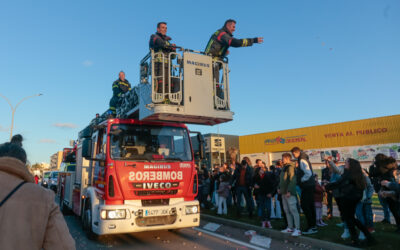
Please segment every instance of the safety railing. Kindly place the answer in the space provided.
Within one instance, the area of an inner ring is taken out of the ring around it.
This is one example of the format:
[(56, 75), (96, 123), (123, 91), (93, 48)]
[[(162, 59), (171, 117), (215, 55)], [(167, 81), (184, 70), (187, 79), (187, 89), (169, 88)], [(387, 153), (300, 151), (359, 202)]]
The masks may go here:
[(168, 64), (168, 58), (166, 58), (163, 52), (159, 52), (155, 53), (154, 51), (151, 51), (152, 57), (151, 63), (152, 67), (152, 99), (153, 103), (161, 103), (166, 100), (167, 94), (166, 96), (166, 91), (165, 87), (166, 85), (165, 72), (165, 68)]
[(213, 59), (213, 77), (214, 99), (214, 105), (216, 109), (229, 109), (229, 80), (228, 76), (229, 71), (227, 62), (219, 59)]
[(180, 104), (182, 101), (182, 90), (183, 92), (182, 83), (182, 73), (183, 71), (181, 65), (182, 60), (181, 55), (175, 52), (171, 52), (170, 54), (169, 52), (168, 63), (168, 68), (169, 72), (168, 76), (168, 82), (169, 98), (170, 102), (176, 104)]

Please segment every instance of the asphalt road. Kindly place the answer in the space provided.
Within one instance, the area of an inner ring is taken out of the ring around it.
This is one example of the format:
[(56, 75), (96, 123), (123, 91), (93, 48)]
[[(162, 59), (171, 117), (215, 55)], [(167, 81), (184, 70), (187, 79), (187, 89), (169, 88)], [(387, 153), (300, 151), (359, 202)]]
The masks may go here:
[[(204, 227), (209, 222), (202, 220), (199, 228), (190, 228), (182, 229), (177, 232), (165, 231), (152, 231), (137, 233), (113, 235), (102, 236), (95, 240), (89, 240), (86, 236), (82, 229), (80, 221), (74, 215), (64, 216), (70, 231), (75, 240), (77, 249), (130, 249), (134, 248), (139, 249), (216, 249), (267, 249), (268, 244), (262, 245), (256, 245), (252, 242), (250, 237), (245, 235), (245, 230), (220, 225), (218, 229), (214, 231), (205, 229)], [(312, 247), (301, 244), (285, 241), (278, 239), (271, 239), (270, 245), (270, 249), (281, 249), (279, 250), (289, 249), (293, 250), (298, 249), (312, 249)], [(268, 240), (261, 235), (257, 235), (263, 240)]]

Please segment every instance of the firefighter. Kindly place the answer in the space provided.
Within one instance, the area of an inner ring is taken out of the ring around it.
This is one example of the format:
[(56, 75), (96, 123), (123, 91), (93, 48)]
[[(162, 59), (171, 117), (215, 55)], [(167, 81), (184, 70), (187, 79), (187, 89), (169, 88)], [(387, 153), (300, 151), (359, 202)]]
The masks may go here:
[(131, 90), (131, 86), (129, 82), (125, 77), (125, 73), (121, 70), (119, 73), (119, 78), (115, 81), (114, 81), (112, 85), (113, 95), (110, 101), (109, 106), (109, 113), (114, 116), (116, 115), (116, 110), (121, 104), (121, 99), (120, 99), (122, 95), (130, 90)]
[(225, 23), (223, 27), (215, 32), (211, 37), (206, 47), (205, 52), (206, 54), (210, 54), (214, 57), (221, 59), (229, 54), (228, 47), (246, 47), (251, 46), (255, 43), (263, 43), (263, 37), (250, 38), (244, 39), (239, 39), (233, 38), (233, 32), (235, 31), (236, 21), (232, 19), (228, 19)]
[[(236, 25), (236, 21), (232, 19), (228, 19), (225, 23), (223, 27), (215, 32), (210, 38), (206, 47), (205, 52), (206, 54), (210, 54), (214, 59), (221, 60), (229, 54), (228, 47), (246, 47), (251, 46), (255, 43), (263, 43), (263, 37), (250, 38), (242, 39), (237, 39), (233, 37), (233, 33), (235, 30)], [(219, 72), (222, 67), (221, 63), (215, 63), (213, 69), (214, 79), (216, 80), (217, 86), (217, 95), (223, 99), (223, 93), (220, 88), (219, 83)]]
[[(165, 93), (168, 93), (168, 87), (167, 82), (168, 84), (169, 70), (168, 63), (169, 53), (176, 51), (176, 45), (170, 43), (171, 37), (166, 35), (167, 31), (167, 22), (159, 22), (157, 25), (157, 31), (155, 34), (151, 35), (149, 43), (149, 48), (154, 50), (155, 53), (163, 52), (161, 54), (157, 54), (154, 59), (155, 64), (154, 65), (155, 74), (154, 78), (156, 87), (156, 91), (159, 93), (163, 93), (162, 86), (164, 86)], [(165, 84), (163, 84), (163, 75), (165, 78)], [(172, 55), (172, 59), (176, 58)]]

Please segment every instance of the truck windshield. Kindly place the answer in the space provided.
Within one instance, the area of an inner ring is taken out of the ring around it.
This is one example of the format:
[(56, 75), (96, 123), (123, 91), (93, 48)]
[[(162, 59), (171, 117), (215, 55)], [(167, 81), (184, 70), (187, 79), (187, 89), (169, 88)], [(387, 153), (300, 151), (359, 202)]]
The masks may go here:
[(111, 126), (110, 133), (111, 136), (110, 141), (110, 154), (112, 159), (119, 160), (132, 160), (155, 161), (192, 161), (192, 155), (187, 130), (183, 128), (165, 126), (165, 127), (145, 125), (131, 125), (119, 124)]
[(60, 172), (52, 172), (51, 174), (51, 178), (57, 178), (59, 173)]

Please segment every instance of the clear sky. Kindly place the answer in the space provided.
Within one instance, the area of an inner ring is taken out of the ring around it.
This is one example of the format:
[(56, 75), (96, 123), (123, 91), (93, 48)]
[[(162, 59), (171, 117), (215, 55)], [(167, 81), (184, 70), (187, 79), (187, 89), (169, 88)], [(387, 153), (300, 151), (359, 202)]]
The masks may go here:
[[(247, 48), (230, 49), (230, 63), (231, 109), (235, 112), (234, 121), (219, 126), (220, 133), (242, 135), (390, 115), (399, 114), (400, 71), (400, 0), (344, 0), (214, 1), (135, 1), (131, 0), (121, 1), (65, 1), (43, 0), (21, 1), (0, 1), (0, 93), (10, 99), (13, 105), (24, 97), (39, 93), (44, 95), (24, 101), (16, 110), (14, 133), (21, 133), (25, 138), (24, 146), (31, 162), (49, 162), (50, 155), (67, 146), (97, 113), (105, 112), (112, 93), (111, 86), (120, 70), (124, 70), (129, 81), (135, 86), (138, 81), (139, 61), (148, 51), (148, 40), (158, 21), (168, 21), (168, 33), (177, 45), (203, 51), (209, 38), (229, 17), (237, 20), (235, 36), (241, 38), (264, 37), (264, 43)], [(11, 121), (11, 110), (6, 101), (0, 98), (0, 143), (8, 140)], [(194, 130), (199, 130), (205, 133), (217, 133), (218, 126), (189, 126)]]

